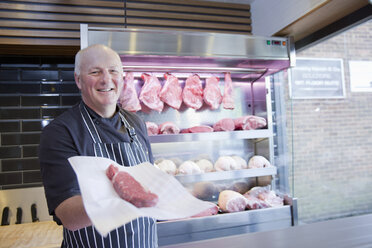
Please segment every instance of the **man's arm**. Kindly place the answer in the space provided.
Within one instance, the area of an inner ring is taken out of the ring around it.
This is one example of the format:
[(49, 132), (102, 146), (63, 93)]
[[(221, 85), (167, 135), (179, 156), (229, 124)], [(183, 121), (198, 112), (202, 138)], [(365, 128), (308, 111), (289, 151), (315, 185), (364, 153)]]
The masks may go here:
[(64, 227), (72, 231), (73, 231), (92, 225), (92, 224), (84, 208), (82, 199), (81, 195), (76, 195), (65, 200), (55, 209), (55, 213), (56, 215), (61, 221)]

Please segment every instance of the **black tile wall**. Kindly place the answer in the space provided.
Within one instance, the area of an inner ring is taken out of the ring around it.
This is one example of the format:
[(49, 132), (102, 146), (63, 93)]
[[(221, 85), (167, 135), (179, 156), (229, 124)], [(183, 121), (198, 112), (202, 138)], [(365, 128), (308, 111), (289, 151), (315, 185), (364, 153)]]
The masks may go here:
[(38, 157), (38, 150), (39, 146), (37, 145), (24, 145), (23, 148), (23, 157)]
[(0, 99), (0, 107), (9, 106), (20, 106), (20, 96), (1, 96)]
[(20, 121), (16, 120), (17, 121), (12, 120), (8, 120), (4, 121), (0, 120), (0, 133), (7, 132), (19, 132), (20, 130)]
[(21, 158), (21, 147), (19, 146), (12, 146), (6, 147), (8, 146), (4, 146), (0, 147), (0, 159), (13, 158)]
[(40, 168), (39, 162), (37, 158), (27, 158), (25, 159), (6, 159), (2, 161), (2, 171), (5, 172), (23, 171), (32, 170), (39, 170)]
[(74, 81), (74, 57), (48, 57), (2, 56), (0, 64), (0, 189), (10, 189), (40, 186), (42, 185), (38, 155), (39, 142), (42, 129), (46, 125), (53, 119), (81, 100), (80, 93)]

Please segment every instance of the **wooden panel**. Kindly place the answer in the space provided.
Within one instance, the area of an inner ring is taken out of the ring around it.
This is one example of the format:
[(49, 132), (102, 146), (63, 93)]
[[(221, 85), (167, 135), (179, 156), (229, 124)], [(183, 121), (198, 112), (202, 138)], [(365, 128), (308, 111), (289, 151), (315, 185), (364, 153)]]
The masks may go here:
[[(251, 33), (250, 5), (191, 0), (184, 1), (174, 0), (128, 0), (124, 1), (106, 0), (82, 0), (78, 1), (64, 0), (15, 0), (0, 2), (0, 44), (11, 46), (18, 55), (20, 50), (14, 46), (21, 46), (28, 49), (40, 46), (55, 46), (61, 48), (66, 52), (66, 47), (71, 46), (71, 52), (78, 50), (80, 43), (80, 23), (85, 23), (92, 26), (122, 28), (137, 28), (166, 29), (211, 32), (225, 32), (247, 34)], [(9, 55), (9, 50), (1, 49)], [(37, 56), (41, 49), (37, 49)], [(24, 53), (29, 54), (28, 50)]]

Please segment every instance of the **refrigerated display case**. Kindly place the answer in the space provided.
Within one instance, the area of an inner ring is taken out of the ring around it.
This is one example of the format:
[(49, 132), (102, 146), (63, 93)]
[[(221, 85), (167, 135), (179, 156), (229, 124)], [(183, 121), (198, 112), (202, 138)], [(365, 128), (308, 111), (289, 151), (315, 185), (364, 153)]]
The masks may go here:
[(141, 78), (142, 73), (154, 74), (160, 81), (164, 81), (164, 73), (170, 73), (178, 78), (182, 89), (188, 76), (196, 73), (203, 83), (210, 76), (218, 77), (221, 90), (223, 92), (225, 74), (230, 73), (233, 84), (235, 109), (225, 109), (221, 106), (213, 111), (205, 104), (197, 110), (188, 107), (183, 103), (178, 111), (166, 105), (160, 113), (144, 107), (138, 113), (144, 120), (160, 124), (172, 120), (181, 130), (198, 125), (206, 125), (211, 126), (219, 120), (226, 118), (236, 119), (242, 116), (251, 115), (265, 118), (267, 124), (264, 128), (253, 130), (237, 130), (226, 132), (186, 133), (149, 136), (155, 160), (170, 159), (177, 161), (197, 160), (203, 158), (214, 162), (221, 156), (238, 155), (247, 161), (254, 155), (265, 156), (273, 167), (211, 172), (193, 175), (174, 175), (192, 194), (201, 199), (217, 203), (219, 192), (225, 189), (230, 189), (240, 182), (251, 188), (257, 186), (268, 186), (284, 199), (284, 206), (231, 213), (221, 213), (211, 216), (158, 222), (159, 245), (166, 245), (244, 233), (270, 230), (297, 225), (297, 209), (296, 200), (289, 195), (285, 129), (284, 103), (282, 87), (283, 71), (294, 64), (294, 54), (293, 43), (290, 38), (270, 37), (262, 37), (234, 34), (131, 29), (118, 29), (91, 27), (82, 23), (81, 28), (81, 49), (93, 44), (105, 44), (119, 53), (123, 64), (123, 70), (134, 73), (136, 90), (140, 92), (143, 82)]

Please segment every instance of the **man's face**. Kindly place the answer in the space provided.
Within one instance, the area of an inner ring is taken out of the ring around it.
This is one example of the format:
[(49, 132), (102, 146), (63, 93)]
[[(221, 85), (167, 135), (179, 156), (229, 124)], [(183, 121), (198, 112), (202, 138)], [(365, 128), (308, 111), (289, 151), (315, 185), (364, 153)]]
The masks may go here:
[(123, 87), (123, 74), (121, 61), (113, 51), (100, 47), (85, 52), (81, 58), (80, 75), (75, 75), (75, 79), (78, 87), (81, 91), (82, 97), (85, 103), (96, 112), (100, 114), (108, 109), (111, 109), (115, 107)]

